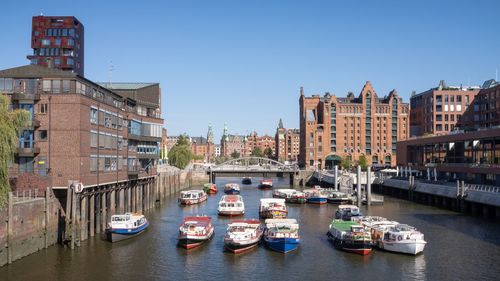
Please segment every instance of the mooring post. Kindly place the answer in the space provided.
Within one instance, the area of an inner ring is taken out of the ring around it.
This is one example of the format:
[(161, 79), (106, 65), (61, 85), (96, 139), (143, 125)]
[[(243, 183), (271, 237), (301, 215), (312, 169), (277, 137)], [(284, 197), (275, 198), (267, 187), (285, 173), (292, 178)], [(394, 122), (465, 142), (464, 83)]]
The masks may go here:
[(339, 182), (338, 177), (338, 165), (335, 165), (334, 168), (334, 189), (338, 191), (339, 190), (338, 183)]
[(358, 207), (361, 206), (362, 200), (361, 183), (361, 167), (359, 164), (357, 167), (357, 203)]
[(100, 221), (101, 222), (100, 218), (101, 218), (100, 212), (101, 208), (101, 195), (100, 190), (97, 190), (97, 192), (95, 195), (95, 202), (96, 206), (95, 211), (95, 233), (100, 235), (101, 225)]
[(431, 168), (427, 168), (427, 180), (430, 181), (431, 180), (430, 169)]
[(367, 186), (366, 184), (367, 189), (366, 192), (367, 206), (371, 206), (371, 166), (367, 166)]
[(80, 218), (81, 222), (80, 227), (81, 225), (80, 232), (80, 241), (82, 241), (86, 240), (86, 230), (88, 226), (87, 223), (87, 215), (88, 217), (87, 210), (87, 196), (85, 195), (83, 195), (80, 201), (80, 213), (81, 211)]
[(119, 212), (120, 214), (124, 213), (124, 189), (122, 188), (120, 188), (118, 192), (119, 194)]
[(49, 217), (50, 211), (49, 205), (50, 201), (50, 187), (46, 187), (45, 194), (45, 210), (44, 229), (44, 248), (47, 248), (49, 243), (48, 238), (49, 240), (49, 226), (50, 220), (49, 222), (50, 216)]
[(107, 193), (104, 189), (104, 191), (101, 195), (101, 211), (102, 209), (101, 216), (101, 226), (103, 233), (104, 233), (107, 226), (107, 221), (108, 223), (107, 216)]
[(437, 181), (437, 170), (438, 169), (434, 168), (434, 181)]
[(95, 196), (93, 192), (89, 197), (90, 204), (89, 209), (89, 214), (90, 224), (89, 228), (90, 232), (90, 237), (94, 237), (95, 231)]
[(71, 212), (72, 218), (72, 224), (71, 231), (72, 229), (71, 239), (71, 243), (70, 248), (73, 249), (74, 249), (75, 245), (77, 224), (77, 197), (73, 186), (71, 186), (72, 208)]
[(130, 186), (128, 186), (127, 189), (127, 202), (126, 211), (128, 212), (132, 212), (132, 191)]
[(7, 256), (8, 264), (12, 264), (13, 243), (13, 193), (9, 191), (8, 196), (8, 211), (7, 232)]

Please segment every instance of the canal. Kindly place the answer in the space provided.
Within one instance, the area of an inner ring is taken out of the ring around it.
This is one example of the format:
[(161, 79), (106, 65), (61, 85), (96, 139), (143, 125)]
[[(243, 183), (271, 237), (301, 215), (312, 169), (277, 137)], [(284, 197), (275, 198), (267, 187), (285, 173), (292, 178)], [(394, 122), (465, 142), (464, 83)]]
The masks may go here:
[[(321, 206), (305, 204), (301, 205), (289, 205), (289, 217), (297, 219), (300, 224), (301, 244), (298, 250), (285, 255), (268, 250), (262, 246), (242, 255), (234, 255), (223, 251), (223, 237), (229, 218), (217, 217), (217, 203), (223, 194), (220, 190), (217, 195), (212, 195), (207, 202), (193, 206), (178, 206), (175, 195), (167, 199), (165, 204), (146, 214), (152, 226), (139, 237), (113, 244), (103, 241), (98, 237), (83, 242), (82, 246), (73, 251), (59, 246), (54, 246), (29, 256), (10, 265), (0, 268), (0, 280), (62, 280), (66, 281), (89, 280), (304, 280), (496, 280), (500, 274), (500, 224), (489, 220), (467, 216), (386, 196), (384, 206), (373, 206), (368, 210), (362, 207), (365, 214), (382, 216), (415, 226), (424, 233), (428, 243), (423, 253), (417, 257), (378, 251), (373, 251), (368, 257), (337, 251), (327, 240), (325, 234), (336, 207), (330, 204)], [(197, 249), (189, 251), (176, 247), (177, 228), (185, 215), (206, 214), (212, 216), (216, 228), (214, 239)], [(258, 218), (259, 198), (272, 196), (272, 191), (257, 190), (257, 178), (252, 185), (241, 185), (246, 208), (245, 218)], [(238, 178), (218, 178), (217, 183), (220, 188), (227, 182), (241, 182)], [(286, 188), (287, 181), (275, 179), (275, 186)]]

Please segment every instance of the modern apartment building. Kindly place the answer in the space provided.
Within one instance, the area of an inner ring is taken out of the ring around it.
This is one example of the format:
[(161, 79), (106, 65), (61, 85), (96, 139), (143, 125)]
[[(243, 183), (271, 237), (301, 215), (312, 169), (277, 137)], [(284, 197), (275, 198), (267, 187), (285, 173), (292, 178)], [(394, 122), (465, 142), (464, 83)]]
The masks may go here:
[(357, 162), (360, 156), (365, 156), (368, 164), (396, 166), (396, 143), (409, 137), (409, 105), (403, 102), (395, 90), (391, 91), (388, 96), (379, 97), (370, 82), (366, 83), (357, 98), (351, 92), (345, 97), (337, 97), (328, 93), (321, 97), (317, 95), (306, 97), (301, 87), (299, 100), (300, 110), (299, 114), (300, 126), (300, 144), (299, 165), (303, 167), (312, 167), (320, 169), (329, 168), (346, 158)]
[(500, 83), (494, 80), (488, 80), (483, 85), (481, 89), (471, 104), (463, 114), (461, 121), (458, 125), (463, 129), (468, 130), (472, 129), (485, 128), (500, 126)]
[(473, 102), (476, 95), (479, 93), (480, 87), (461, 87), (447, 86), (442, 79), (437, 87), (418, 94), (412, 94), (410, 101), (411, 110), (410, 115), (410, 136), (437, 135), (445, 134), (453, 130), (461, 120), (462, 116)]
[(31, 47), (33, 49), (33, 53), (27, 56), (31, 63), (37, 65), (49, 66), (60, 69), (73, 71), (83, 77), (84, 75), (84, 26), (79, 20), (72, 16), (34, 16), (32, 20)]
[(45, 181), (46, 186), (50, 186), (54, 189), (66, 188), (70, 180), (82, 182), (85, 187), (121, 182), (135, 181), (142, 178), (154, 177), (156, 173), (156, 163), (159, 156), (159, 146), (162, 140), (162, 130), (163, 120), (156, 113), (160, 112), (160, 102), (149, 102), (145, 111), (142, 106), (151, 93), (155, 96), (154, 100), (159, 101), (159, 85), (145, 97), (140, 93), (134, 98), (125, 96), (91, 81), (74, 72), (36, 65), (28, 65), (0, 71), (0, 92), (10, 98), (13, 108), (27, 109), (31, 114), (32, 122), (22, 132), (19, 139), (19, 147), (13, 164), (10, 168), (10, 175), (14, 183), (20, 175), (34, 175)]
[(300, 130), (296, 129), (288, 129), (284, 128), (282, 120), (280, 118), (275, 137), (275, 151), (276, 159), (281, 162), (298, 162), (300, 142)]

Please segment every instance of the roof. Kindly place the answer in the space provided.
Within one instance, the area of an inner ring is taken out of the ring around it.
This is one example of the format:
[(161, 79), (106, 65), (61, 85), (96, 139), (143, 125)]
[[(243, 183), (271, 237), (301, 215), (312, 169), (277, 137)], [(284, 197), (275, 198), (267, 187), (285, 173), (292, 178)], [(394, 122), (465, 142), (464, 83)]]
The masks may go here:
[(49, 68), (44, 66), (36, 65), (26, 65), (24, 66), (16, 67), (3, 70), (0, 71), (0, 77), (5, 78), (42, 78), (40, 77), (49, 78), (74, 78), (80, 75), (72, 72), (54, 68)]
[(355, 225), (359, 225), (357, 222), (351, 221), (333, 220), (331, 223), (331, 227), (341, 231), (349, 231), (351, 230), (351, 226)]
[(138, 82), (95, 82), (99, 85), (106, 88), (116, 90), (135, 90), (148, 87), (150, 86), (157, 85), (158, 83)]

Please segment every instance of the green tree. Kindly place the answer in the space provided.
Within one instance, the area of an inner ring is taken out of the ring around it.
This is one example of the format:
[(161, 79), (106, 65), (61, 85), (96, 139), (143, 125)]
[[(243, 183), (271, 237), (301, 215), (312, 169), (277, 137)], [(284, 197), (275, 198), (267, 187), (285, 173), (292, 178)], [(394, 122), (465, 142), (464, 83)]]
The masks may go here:
[(366, 170), (367, 166), (367, 160), (365, 155), (361, 155), (359, 158), (358, 163), (359, 166), (361, 166), (361, 169)]
[(262, 157), (263, 154), (262, 153), (261, 149), (258, 147), (254, 147), (251, 153), (251, 156)]
[(264, 156), (270, 159), (272, 159), (274, 155), (274, 154), (271, 148), (269, 147), (267, 147), (264, 151)]
[(231, 153), (231, 157), (235, 159), (240, 157), (240, 153), (235, 150)]
[(341, 160), (341, 164), (340, 164), (343, 169), (349, 169), (351, 167), (352, 163), (351, 159), (348, 157), (345, 158)]
[(13, 163), (14, 154), (18, 146), (18, 138), (20, 129), (25, 126), (30, 122), (30, 113), (25, 110), (17, 110), (9, 111), (9, 101), (5, 95), (0, 94), (0, 207), (4, 205), (7, 199), (10, 188), (8, 170), (9, 163)]
[(188, 137), (182, 134), (177, 141), (177, 143), (172, 147), (168, 153), (168, 158), (169, 164), (178, 168), (183, 169), (188, 165), (193, 158), (193, 154), (190, 146), (188, 141)]

